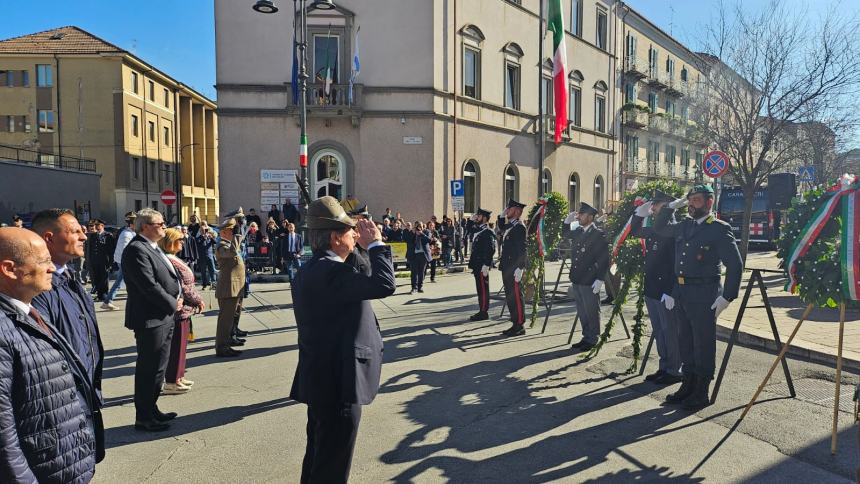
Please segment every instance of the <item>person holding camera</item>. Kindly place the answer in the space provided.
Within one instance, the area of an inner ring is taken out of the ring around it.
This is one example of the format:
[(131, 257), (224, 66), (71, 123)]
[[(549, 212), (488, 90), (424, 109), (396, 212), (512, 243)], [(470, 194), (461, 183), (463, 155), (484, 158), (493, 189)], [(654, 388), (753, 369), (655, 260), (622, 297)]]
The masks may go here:
[(473, 272), (479, 304), (479, 311), (470, 317), (471, 321), (489, 320), (489, 270), (493, 263), (496, 245), (496, 238), (488, 224), (491, 215), (490, 211), (479, 208), (473, 219), (475, 228), (472, 240), (472, 250), (469, 260), (468, 266)]
[(427, 265), (432, 259), (432, 255), (430, 247), (431, 239), (429, 235), (424, 229), (424, 224), (420, 221), (415, 221), (413, 232), (405, 236), (405, 240), (407, 245), (407, 259), (409, 263), (411, 283), (410, 295), (417, 291), (423, 294), (423, 284)]

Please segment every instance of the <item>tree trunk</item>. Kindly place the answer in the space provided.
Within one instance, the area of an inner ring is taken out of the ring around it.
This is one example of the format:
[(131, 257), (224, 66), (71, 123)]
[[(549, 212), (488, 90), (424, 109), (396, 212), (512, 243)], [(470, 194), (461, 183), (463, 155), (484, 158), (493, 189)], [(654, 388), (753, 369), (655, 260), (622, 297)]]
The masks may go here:
[(750, 231), (751, 215), (755, 192), (757, 187), (755, 183), (745, 183), (742, 185), (744, 196), (744, 209), (741, 227), (741, 239), (738, 244), (738, 248), (745, 266), (748, 251)]

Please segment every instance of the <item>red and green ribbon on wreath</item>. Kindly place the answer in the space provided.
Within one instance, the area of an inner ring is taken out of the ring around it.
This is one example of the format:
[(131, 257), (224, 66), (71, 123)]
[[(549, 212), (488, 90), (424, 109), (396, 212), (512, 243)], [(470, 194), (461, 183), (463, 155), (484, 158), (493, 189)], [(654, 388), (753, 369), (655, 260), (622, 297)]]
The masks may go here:
[(536, 239), (538, 246), (538, 252), (540, 257), (544, 257), (546, 245), (545, 236), (544, 223), (547, 205), (548, 203), (548, 198), (544, 196), (537, 201), (539, 207), (534, 220), (530, 223), (536, 223)]
[[(612, 258), (616, 257), (620, 248), (632, 231), (632, 224), (634, 215), (630, 216), (628, 220), (613, 242)], [(633, 203), (634, 207), (638, 207), (644, 204), (647, 200), (641, 197), (636, 197)], [(652, 222), (652, 217), (648, 216), (643, 221), (643, 226), (646, 227), (651, 226)], [(643, 256), (646, 250), (645, 240), (640, 237), (640, 242), (642, 246)]]
[(785, 290), (795, 294), (798, 284), (797, 271), (798, 263), (806, 254), (817, 239), (835, 211), (842, 206), (842, 223), (840, 257), (840, 266), (844, 295), (852, 300), (860, 300), (860, 262), (857, 255), (860, 250), (860, 178), (856, 175), (845, 174), (840, 178), (839, 182), (827, 190), (830, 199), (815, 211), (810, 220), (800, 232), (788, 254), (786, 267), (788, 278)]

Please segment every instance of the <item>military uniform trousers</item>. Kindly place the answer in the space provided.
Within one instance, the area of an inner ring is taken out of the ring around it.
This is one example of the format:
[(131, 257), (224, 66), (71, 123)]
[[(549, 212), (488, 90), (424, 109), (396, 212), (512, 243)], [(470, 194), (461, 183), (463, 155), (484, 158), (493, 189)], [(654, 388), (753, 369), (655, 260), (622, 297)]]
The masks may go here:
[(230, 348), (230, 343), (234, 329), (238, 324), (239, 315), (241, 310), (242, 297), (234, 297), (232, 298), (218, 298), (219, 310), (217, 321), (216, 334), (216, 343), (215, 345), (216, 351), (223, 351)]
[(523, 291), (522, 285), (514, 279), (514, 272), (510, 272), (502, 271), (502, 278), (504, 286), (506, 302), (510, 315), (511, 322), (516, 325), (521, 326), (524, 324), (524, 314)]
[(343, 403), (339, 404), (308, 404), (307, 440), (305, 456), (302, 465), (301, 484), (319, 483), (346, 483), (349, 477), (352, 457), (361, 416), (361, 405), (357, 404)]
[(105, 267), (100, 265), (96, 267), (92, 267), (90, 273), (93, 284), (98, 300), (103, 301), (109, 290), (109, 278), (108, 269)]
[(677, 286), (675, 309), (679, 328), (679, 345), (683, 374), (695, 374), (700, 377), (712, 379), (715, 370), (716, 336), (716, 322), (715, 311), (710, 307), (723, 290), (718, 282), (699, 284), (687, 284)]
[(576, 303), (577, 313), (582, 324), (583, 338), (584, 342), (593, 345), (597, 343), (600, 332), (600, 301), (599, 294), (594, 293), (591, 285), (586, 285), (572, 284), (572, 291), (574, 299)]
[(473, 273), (475, 279), (479, 305), (479, 312), (488, 312), (489, 308), (489, 275), (483, 275), (482, 271), (477, 271)]
[(681, 375), (681, 360), (678, 339), (678, 326), (675, 308), (668, 310), (660, 300), (645, 296), (645, 302), (651, 322), (653, 334), (655, 339), (659, 356), (659, 370), (675, 376)]

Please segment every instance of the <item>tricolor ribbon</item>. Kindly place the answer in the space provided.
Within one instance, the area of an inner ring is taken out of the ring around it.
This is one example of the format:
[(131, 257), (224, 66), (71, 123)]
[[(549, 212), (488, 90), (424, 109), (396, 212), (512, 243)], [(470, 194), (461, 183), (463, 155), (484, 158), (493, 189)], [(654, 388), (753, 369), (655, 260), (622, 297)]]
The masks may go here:
[(789, 252), (786, 267), (788, 278), (785, 289), (794, 294), (798, 285), (797, 274), (797, 266), (800, 259), (807, 253), (822, 231), (841, 202), (843, 202), (842, 208), (843, 222), (840, 261), (844, 293), (849, 299), (860, 300), (860, 268), (857, 259), (858, 242), (860, 243), (860, 206), (858, 194), (860, 187), (860, 181), (856, 175), (845, 174), (840, 179), (838, 183), (828, 189), (824, 196), (831, 198), (815, 211), (811, 219), (800, 232)]
[(536, 223), (536, 238), (538, 246), (538, 252), (540, 257), (544, 257), (546, 245), (544, 235), (544, 221), (546, 209), (548, 202), (548, 198), (542, 196), (538, 201), (539, 208), (536, 214), (534, 223)]
[[(616, 237), (612, 245), (613, 246), (612, 257), (615, 258), (621, 246), (632, 231), (633, 214), (627, 221), (621, 231)], [(634, 207), (638, 207), (644, 204), (647, 201), (641, 197), (635, 197), (637, 198), (633, 201)], [(643, 226), (650, 226), (650, 217), (646, 217), (643, 222)], [(643, 255), (645, 251), (645, 244), (644, 239), (639, 239), (642, 245)]]

